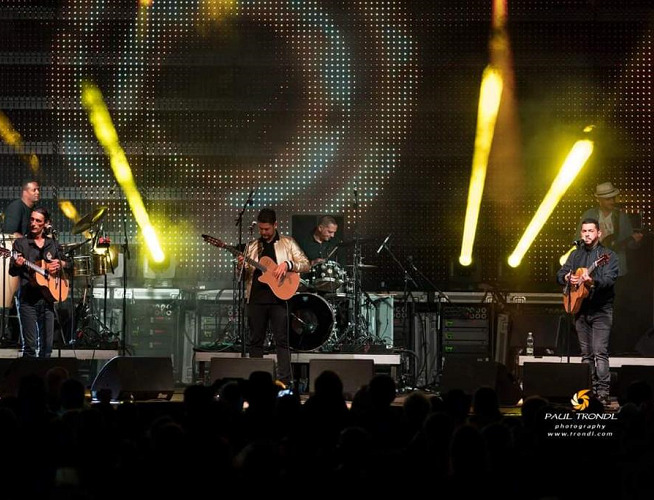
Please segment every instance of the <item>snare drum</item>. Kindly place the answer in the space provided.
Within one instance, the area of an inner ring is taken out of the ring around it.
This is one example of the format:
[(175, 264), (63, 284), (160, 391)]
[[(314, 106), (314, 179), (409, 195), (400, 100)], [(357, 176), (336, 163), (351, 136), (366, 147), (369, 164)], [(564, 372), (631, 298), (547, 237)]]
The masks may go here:
[(80, 277), (91, 276), (91, 256), (78, 256), (74, 257), (73, 262), (74, 277)]
[(343, 286), (346, 280), (346, 274), (344, 269), (336, 261), (327, 261), (313, 265), (311, 271), (311, 283), (316, 290), (323, 292), (329, 292), (333, 293)]

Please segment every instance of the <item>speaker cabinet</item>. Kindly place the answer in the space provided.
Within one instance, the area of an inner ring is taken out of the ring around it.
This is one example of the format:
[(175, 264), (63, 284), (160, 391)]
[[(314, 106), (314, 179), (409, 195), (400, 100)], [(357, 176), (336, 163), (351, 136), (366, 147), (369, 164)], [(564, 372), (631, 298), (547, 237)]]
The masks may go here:
[(313, 394), (315, 387), (315, 379), (324, 371), (329, 370), (338, 374), (343, 384), (343, 391), (345, 398), (351, 400), (358, 390), (363, 386), (369, 384), (375, 373), (374, 362), (372, 359), (361, 360), (351, 359), (337, 360), (311, 359), (309, 365), (309, 375), (310, 379), (309, 392)]
[(68, 377), (80, 380), (78, 365), (78, 360), (75, 358), (39, 358), (21, 357), (11, 360), (4, 360), (0, 367), (2, 371), (2, 376), (1, 391), (2, 395), (16, 395), (21, 379), (27, 375), (33, 374), (45, 379), (48, 371), (53, 368), (58, 367), (64, 368), (68, 373)]
[(517, 383), (510, 373), (505, 365), (494, 361), (476, 361), (449, 357), (444, 361), (443, 373), (440, 386), (442, 393), (455, 389), (460, 389), (472, 396), (479, 387), (490, 387), (495, 389), (500, 403), (505, 404), (516, 404), (521, 397), (521, 392)]
[(586, 389), (591, 389), (590, 368), (587, 363), (556, 363), (526, 362), (523, 366), (523, 388), (525, 397), (539, 395), (551, 401), (569, 401), (576, 392)]
[(111, 391), (113, 400), (142, 400), (163, 399), (170, 400), (174, 392), (173, 365), (170, 357), (122, 357), (118, 356), (111, 359), (103, 366), (93, 382), (91, 389), (92, 396), (96, 397), (100, 390), (107, 389)]
[(270, 373), (274, 379), (275, 373), (275, 363), (273, 359), (265, 358), (225, 358), (211, 357), (209, 376), (212, 384), (217, 380), (230, 379), (248, 379), (251, 373), (257, 371), (262, 371)]

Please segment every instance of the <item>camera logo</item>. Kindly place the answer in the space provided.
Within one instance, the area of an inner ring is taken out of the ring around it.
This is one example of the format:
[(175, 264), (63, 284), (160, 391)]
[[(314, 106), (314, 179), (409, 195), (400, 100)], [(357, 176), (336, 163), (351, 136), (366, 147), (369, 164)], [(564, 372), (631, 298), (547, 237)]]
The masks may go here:
[(590, 399), (587, 393), (591, 391), (589, 389), (585, 389), (575, 393), (570, 401), (572, 405), (575, 410), (582, 411), (586, 409), (589, 405), (589, 401)]

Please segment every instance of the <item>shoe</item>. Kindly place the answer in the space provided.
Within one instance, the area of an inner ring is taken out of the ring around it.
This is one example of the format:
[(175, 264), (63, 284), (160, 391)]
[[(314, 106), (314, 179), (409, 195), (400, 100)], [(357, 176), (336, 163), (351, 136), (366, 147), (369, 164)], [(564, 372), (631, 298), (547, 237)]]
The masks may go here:
[(611, 405), (610, 398), (608, 395), (598, 395), (597, 398), (599, 402), (603, 404), (604, 407), (609, 406)]

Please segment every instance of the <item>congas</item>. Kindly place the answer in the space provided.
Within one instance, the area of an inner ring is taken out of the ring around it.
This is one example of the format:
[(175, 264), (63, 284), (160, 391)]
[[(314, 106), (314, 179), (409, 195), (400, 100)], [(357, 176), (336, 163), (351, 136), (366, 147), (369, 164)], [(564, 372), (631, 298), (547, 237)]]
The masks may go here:
[(289, 346), (296, 351), (312, 351), (322, 346), (329, 338), (333, 330), (334, 322), (334, 312), (329, 303), (319, 295), (308, 293), (298, 293), (289, 299)]
[(91, 276), (91, 257), (86, 255), (82, 256), (78, 256), (74, 257), (73, 262), (74, 277), (80, 277)]
[(106, 254), (92, 254), (92, 272), (93, 276), (103, 276), (111, 271), (111, 267), (110, 256)]
[[(3, 304), (5, 308), (11, 308), (14, 295), (18, 288), (19, 284), (19, 277), (14, 277), (9, 275), (9, 270), (11, 263), (11, 259), (9, 257), (1, 259), (0, 265), (2, 266), (3, 286)], [(9, 250), (13, 250), (13, 245), (14, 239), (13, 235), (4, 235), (2, 239), (2, 247)]]
[(311, 269), (311, 284), (317, 291), (334, 293), (342, 287), (346, 280), (346, 274), (344, 269), (336, 261), (328, 261), (316, 264)]

